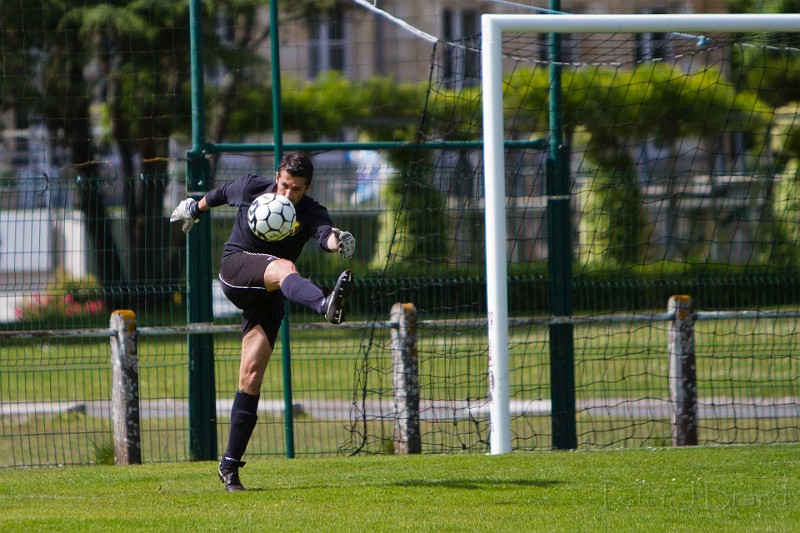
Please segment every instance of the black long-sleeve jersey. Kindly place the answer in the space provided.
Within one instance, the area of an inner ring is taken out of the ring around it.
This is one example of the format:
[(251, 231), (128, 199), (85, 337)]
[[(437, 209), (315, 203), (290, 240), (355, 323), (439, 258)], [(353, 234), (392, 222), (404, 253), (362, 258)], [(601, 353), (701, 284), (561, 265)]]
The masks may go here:
[(323, 250), (327, 250), (326, 242), (332, 230), (333, 223), (326, 208), (311, 197), (305, 195), (295, 206), (298, 224), (290, 235), (280, 241), (268, 242), (260, 239), (250, 230), (247, 219), (247, 212), (253, 200), (262, 194), (275, 191), (277, 186), (274, 180), (251, 174), (248, 174), (231, 182), (226, 183), (210, 191), (205, 196), (206, 202), (211, 208), (227, 204), (238, 208), (234, 224), (230, 235), (224, 246), (223, 258), (237, 252), (246, 252), (267, 254), (296, 262), (308, 240), (313, 238)]

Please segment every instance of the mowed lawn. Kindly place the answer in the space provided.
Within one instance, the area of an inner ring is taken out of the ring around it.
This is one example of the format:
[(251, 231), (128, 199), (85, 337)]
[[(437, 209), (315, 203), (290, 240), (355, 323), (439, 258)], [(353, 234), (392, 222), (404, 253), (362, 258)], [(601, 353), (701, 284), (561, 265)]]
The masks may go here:
[(274, 459), (250, 461), (242, 471), (242, 479), (249, 491), (232, 494), (225, 493), (215, 474), (215, 463), (203, 462), (149, 464), (138, 466), (86, 466), (1, 469), (0, 474), (0, 531), (498, 531), (800, 531), (800, 445), (749, 446), (516, 453), (501, 456), (469, 455), (365, 456), (318, 459)]

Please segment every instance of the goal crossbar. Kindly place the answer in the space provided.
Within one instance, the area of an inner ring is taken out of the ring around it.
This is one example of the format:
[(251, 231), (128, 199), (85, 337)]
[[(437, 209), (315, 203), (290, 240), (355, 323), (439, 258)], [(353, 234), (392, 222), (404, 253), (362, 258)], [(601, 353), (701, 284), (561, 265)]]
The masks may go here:
[(661, 14), (593, 15), (567, 14), (563, 15), (534, 14), (530, 15), (482, 15), (482, 30), (484, 34), (489, 26), (503, 32), (538, 33), (628, 33), (651, 32), (730, 32), (783, 31), (787, 32), (800, 31), (800, 14)]
[(490, 403), (490, 454), (502, 454), (511, 452), (509, 364), (508, 359), (508, 311), (505, 200), (505, 167), (504, 154), (502, 38), (504, 33), (631, 33), (654, 32), (746, 32), (767, 31), (800, 32), (800, 14), (662, 14), (640, 15), (565, 15), (537, 14), (532, 15), (483, 15), (481, 23), (482, 36), (481, 50), (482, 72), (486, 242), (489, 399)]

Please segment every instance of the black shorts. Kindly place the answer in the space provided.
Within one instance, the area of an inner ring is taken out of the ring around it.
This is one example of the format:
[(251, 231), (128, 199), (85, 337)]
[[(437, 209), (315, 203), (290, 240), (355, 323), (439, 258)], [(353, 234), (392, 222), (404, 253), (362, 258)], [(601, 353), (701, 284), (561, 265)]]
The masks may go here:
[(268, 291), (264, 286), (263, 275), (268, 265), (279, 258), (271, 255), (241, 252), (225, 257), (222, 261), (219, 276), (225, 296), (243, 312), (242, 335), (257, 325), (261, 325), (269, 340), (270, 345), (274, 347), (277, 336), (284, 314), (284, 308), (285, 298), (280, 290)]

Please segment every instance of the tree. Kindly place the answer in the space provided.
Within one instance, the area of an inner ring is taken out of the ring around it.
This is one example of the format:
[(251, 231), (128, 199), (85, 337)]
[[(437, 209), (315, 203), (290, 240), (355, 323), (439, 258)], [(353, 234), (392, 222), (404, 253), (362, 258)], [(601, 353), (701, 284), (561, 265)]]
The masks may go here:
[[(599, 217), (592, 220), (593, 230), (590, 234), (601, 240), (588, 246), (589, 250), (602, 250), (604, 259), (612, 259), (623, 264), (640, 261), (645, 250), (642, 240), (643, 219), (639, 179), (630, 147), (649, 141), (664, 150), (669, 165), (666, 178), (667, 216), (667, 257), (686, 259), (688, 251), (677, 246), (673, 235), (677, 222), (677, 184), (676, 163), (680, 155), (679, 145), (683, 139), (694, 139), (704, 143), (714, 143), (722, 132), (744, 132), (764, 142), (771, 110), (751, 92), (738, 92), (725, 81), (723, 73), (717, 69), (710, 68), (687, 73), (674, 66), (647, 63), (632, 71), (598, 68), (580, 70), (565, 83), (568, 106), (566, 123), (573, 128), (579, 126), (586, 140), (587, 156), (597, 168), (597, 174), (591, 184), (593, 198), (586, 202)], [(710, 173), (712, 166), (710, 161), (705, 169), (697, 168)], [(715, 145), (709, 147), (709, 154), (717, 150)]]
[[(24, 120), (42, 120), (51, 132), (63, 132), (71, 164), (68, 173), (77, 183), (79, 209), (84, 213), (96, 261), (93, 269), (102, 285), (108, 307), (138, 307), (167, 297), (170, 290), (152, 290), (176, 276), (175, 265), (162, 251), (167, 249), (166, 238), (170, 233), (163, 210), (164, 194), (168, 183), (169, 139), (178, 131), (188, 131), (190, 111), (188, 94), (190, 74), (189, 1), (147, 0), (102, 2), (91, 1), (44, 2), (39, 5), (3, 1), (1, 18), (4, 53), (20, 76), (8, 77), (14, 82), (1, 84), (4, 109), (12, 109)], [(105, 117), (109, 141), (115, 145), (120, 158), (118, 173), (110, 178), (121, 188), (125, 213), (125, 240), (117, 242), (112, 237), (106, 181), (96, 160), (96, 147), (104, 140), (95, 135), (98, 117)], [(245, 20), (255, 20), (253, 3), (227, 0), (206, 3), (205, 16), (210, 18), (223, 8)], [(213, 24), (204, 23), (204, 39), (216, 53), (206, 54), (207, 62), (221, 66), (234, 59), (216, 42), (221, 40)], [(214, 134), (223, 137), (231, 107), (229, 89), (223, 83), (221, 103), (213, 117)], [(123, 271), (127, 271), (128, 297), (121, 289)], [(120, 245), (127, 250), (128, 268), (123, 268)], [(255, 56), (239, 54), (235, 60), (247, 64)]]
[[(787, 116), (795, 116), (786, 111), (796, 110), (800, 97), (800, 54), (796, 53), (800, 45), (800, 35), (796, 33), (775, 32), (773, 33), (748, 35), (748, 41), (765, 45), (764, 47), (732, 46), (732, 60), (731, 77), (737, 89), (756, 91), (759, 97), (776, 109), (776, 119), (773, 128), (771, 142), (774, 159), (773, 172), (766, 181), (763, 206), (760, 217), (758, 241), (761, 245), (761, 256), (766, 263), (795, 267), (800, 261), (800, 254), (797, 250), (799, 233), (796, 226), (798, 179), (798, 162), (800, 158), (796, 129), (788, 123)], [(754, 0), (738, 0), (731, 3), (731, 11), (743, 13), (800, 13), (800, 0), (768, 0), (756, 6)]]
[(764, 259), (771, 264), (787, 267), (800, 267), (800, 201), (800, 126), (796, 122), (796, 118), (800, 112), (800, 103), (793, 103), (776, 110), (770, 137), (772, 150), (775, 160), (774, 170), (775, 179), (769, 181), (773, 188), (770, 192), (772, 217), (764, 221), (769, 227), (770, 234), (769, 247), (764, 251), (767, 255)]
[[(85, 74), (89, 56), (72, 21), (64, 18), (64, 4), (52, 0), (46, 0), (40, 3), (4, 2), (0, 9), (0, 29), (4, 37), (3, 47), (5, 56), (13, 65), (14, 72), (22, 75), (9, 78), (19, 81), (1, 85), (3, 110), (15, 112), (24, 126), (36, 120), (43, 121), (51, 132), (62, 132), (72, 164), (69, 174), (76, 180), (78, 194), (78, 204), (86, 219), (89, 238), (99, 256), (105, 256), (96, 262), (95, 271), (99, 280), (105, 287), (118, 281), (120, 276), (120, 263), (109, 226), (105, 221), (105, 189), (99, 185), (99, 167), (95, 160), (90, 118), (91, 84)], [(105, 291), (107, 305), (116, 305), (110, 298), (111, 291)]]
[[(800, 101), (800, 56), (795, 52), (800, 46), (800, 34), (793, 32), (772, 32), (759, 34), (748, 34), (744, 36), (748, 44), (758, 44), (763, 46), (745, 46), (735, 45), (731, 47), (731, 79), (739, 90), (755, 91), (762, 100), (775, 108), (794, 102)], [(754, 0), (737, 0), (730, 3), (731, 12), (742, 13), (800, 13), (800, 0), (766, 0), (755, 5)]]
[(170, 279), (169, 258), (166, 254), (154, 252), (165, 250), (169, 233), (162, 206), (168, 180), (169, 140), (176, 129), (176, 118), (187, 115), (184, 93), (189, 76), (188, 3), (160, 0), (142, 0), (134, 2), (125, 2), (86, 4), (66, 12), (63, 20), (76, 28), (78, 38), (91, 46), (85, 46), (98, 66), (94, 85), (106, 88), (105, 98), (113, 141), (117, 146), (121, 161), (121, 181), (126, 214), (127, 246), (129, 252), (128, 285), (131, 290), (127, 305), (135, 309), (170, 296), (169, 291), (152, 290), (162, 281)]

